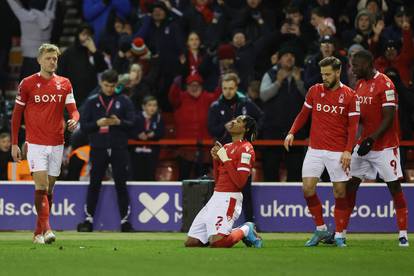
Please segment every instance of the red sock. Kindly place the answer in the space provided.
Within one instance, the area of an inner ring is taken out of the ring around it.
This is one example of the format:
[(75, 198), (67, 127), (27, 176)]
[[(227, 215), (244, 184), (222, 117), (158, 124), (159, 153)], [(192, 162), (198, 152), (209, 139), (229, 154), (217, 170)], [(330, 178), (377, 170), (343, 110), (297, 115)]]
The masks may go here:
[(354, 209), (356, 201), (356, 191), (347, 191), (346, 197), (347, 203), (347, 213), (346, 218), (344, 222), (343, 229), (347, 229), (349, 223), (350, 217)]
[(312, 215), (313, 218), (316, 225), (316, 226), (320, 226), (325, 224), (323, 219), (322, 212), (322, 206), (317, 194), (315, 194), (309, 197), (305, 197), (307, 204), (309, 210)]
[(224, 248), (230, 248), (241, 240), (242, 240), (244, 236), (244, 232), (240, 229), (234, 229), (230, 234), (230, 235), (225, 236), (221, 239), (211, 244), (211, 247)]
[(53, 200), (53, 194), (48, 194), (47, 197), (49, 204), (49, 213), (51, 213), (51, 211)]
[(401, 191), (393, 196), (393, 199), (396, 211), (397, 221), (398, 226), (399, 230), (407, 230), (408, 213), (406, 201), (404, 195), (405, 194)]
[(36, 190), (35, 193), (35, 206), (37, 213), (38, 219), (40, 226), (41, 230), (41, 234), (48, 230), (50, 230), (49, 219), (49, 203), (47, 197), (47, 192), (43, 190)]
[(349, 212), (347, 200), (346, 198), (336, 198), (335, 201), (334, 218), (336, 227), (335, 231), (340, 233), (343, 231), (346, 220)]

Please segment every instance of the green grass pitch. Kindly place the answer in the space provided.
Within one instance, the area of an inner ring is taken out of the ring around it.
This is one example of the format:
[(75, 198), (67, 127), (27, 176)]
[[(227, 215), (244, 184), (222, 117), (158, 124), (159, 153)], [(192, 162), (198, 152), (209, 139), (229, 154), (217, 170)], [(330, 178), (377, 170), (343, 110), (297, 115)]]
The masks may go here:
[(91, 233), (57, 232), (57, 242), (52, 245), (32, 245), (30, 232), (0, 232), (0, 275), (71, 275), (75, 276), (82, 275), (94, 276), (113, 275), (117, 276), (126, 275), (237, 275), (250, 275), (254, 276), (269, 275), (354, 275), (414, 275), (414, 244), (408, 248), (399, 248), (395, 234), (348, 234), (348, 248), (338, 248), (326, 245), (320, 245), (314, 248), (306, 248), (302, 245), (311, 234), (295, 234), (271, 233), (263, 234), (265, 248), (259, 249), (247, 248), (241, 243), (230, 249), (190, 248), (183, 248), (184, 233), (135, 233), (131, 234), (113, 233)]

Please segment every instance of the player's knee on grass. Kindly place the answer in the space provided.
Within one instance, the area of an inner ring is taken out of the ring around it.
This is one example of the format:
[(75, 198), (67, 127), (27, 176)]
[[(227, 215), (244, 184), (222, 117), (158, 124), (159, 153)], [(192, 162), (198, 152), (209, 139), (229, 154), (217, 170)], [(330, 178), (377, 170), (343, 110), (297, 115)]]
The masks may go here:
[(205, 245), (199, 240), (195, 238), (189, 237), (188, 237), (184, 244), (186, 248), (187, 247), (202, 247), (207, 246)]
[(400, 193), (402, 190), (400, 182), (397, 179), (396, 181), (388, 182), (387, 181), (387, 186), (391, 194), (394, 195)]

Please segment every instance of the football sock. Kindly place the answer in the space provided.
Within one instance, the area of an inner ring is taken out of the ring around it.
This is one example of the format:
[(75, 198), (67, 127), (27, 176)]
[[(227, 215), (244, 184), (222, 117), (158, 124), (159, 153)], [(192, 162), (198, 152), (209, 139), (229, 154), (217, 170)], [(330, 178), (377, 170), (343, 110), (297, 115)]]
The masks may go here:
[(305, 197), (305, 199), (307, 203), (308, 208), (313, 218), (316, 225), (317, 226), (323, 226), (325, 225), (322, 214), (322, 206), (318, 197), (315, 193), (314, 195), (313, 195), (309, 197)]
[(406, 201), (404, 195), (405, 194), (401, 191), (393, 196), (394, 203), (396, 211), (397, 223), (398, 227), (400, 231), (405, 230), (407, 230), (407, 227), (408, 213)]
[(51, 211), (53, 200), (53, 194), (49, 194), (48, 192), (47, 198), (49, 203), (49, 213), (51, 213)]
[(50, 229), (49, 220), (49, 203), (47, 197), (47, 192), (43, 190), (36, 190), (35, 193), (35, 207), (37, 212), (38, 220), (40, 225), (41, 231), (41, 233), (43, 233)]
[[(248, 227), (250, 226), (244, 225), (239, 228), (239, 229), (243, 231), (245, 237), (247, 236), (250, 228)], [(234, 228), (233, 230), (235, 230)]]
[(335, 232), (340, 233), (343, 231), (348, 213), (347, 199), (345, 198), (336, 198), (335, 201), (334, 218), (336, 227)]
[(408, 239), (407, 231), (405, 230), (400, 230), (399, 233), (399, 238), (404, 237)]
[(347, 211), (347, 215), (344, 224), (344, 229), (347, 229), (350, 219), (350, 217), (354, 209), (356, 201), (356, 191), (347, 191), (346, 197), (348, 210)]
[(239, 229), (234, 229), (230, 234), (230, 235), (225, 236), (221, 239), (211, 244), (212, 247), (229, 248), (236, 244), (237, 243), (245, 237), (243, 230)]

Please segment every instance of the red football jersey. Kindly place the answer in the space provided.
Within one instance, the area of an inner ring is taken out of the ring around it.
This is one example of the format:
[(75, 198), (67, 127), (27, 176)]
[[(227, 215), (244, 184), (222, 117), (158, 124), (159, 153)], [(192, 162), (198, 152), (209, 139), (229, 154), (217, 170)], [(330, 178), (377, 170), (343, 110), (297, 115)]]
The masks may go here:
[(338, 152), (342, 152), (346, 150), (348, 138), (348, 132), (349, 116), (359, 116), (359, 105), (354, 91), (341, 83), (337, 89), (332, 91), (322, 85), (324, 84), (316, 84), (310, 88), (304, 104), (307, 108), (312, 109), (312, 119), (309, 144), (311, 148)]
[[(238, 142), (229, 143), (224, 145), (228, 156), (232, 160), (225, 163), (231, 162), (230, 166), (225, 167), (222, 162), (218, 162), (218, 171), (215, 186), (215, 191), (220, 192), (241, 192), (243, 187), (241, 187), (232, 181), (228, 171), (230, 169), (234, 170), (238, 173), (246, 173), (250, 175), (255, 161), (255, 153), (253, 147), (251, 143), (247, 141), (236, 141)], [(241, 184), (244, 186), (246, 183)]]
[(16, 104), (25, 106), (24, 115), (26, 130), (26, 141), (34, 144), (54, 146), (64, 144), (64, 128), (65, 124), (63, 115), (64, 109), (66, 104), (75, 103), (70, 81), (66, 78), (55, 75), (50, 79), (43, 78), (40, 73), (36, 73), (22, 80), (19, 86), (16, 98)]
[(397, 109), (398, 107), (398, 96), (395, 90), (395, 87), (392, 81), (384, 74), (377, 72), (371, 80), (358, 80), (356, 87), (356, 91), (361, 109), (361, 117), (360, 121), (362, 126), (362, 133), (360, 138), (358, 144), (364, 139), (377, 130), (380, 125), (383, 118), (382, 112), (382, 108), (386, 106), (392, 106), (396, 107), (394, 120), (390, 128), (388, 128), (384, 134), (375, 141), (372, 149), (375, 151), (379, 151), (386, 148), (399, 147), (399, 138), (398, 115)]

